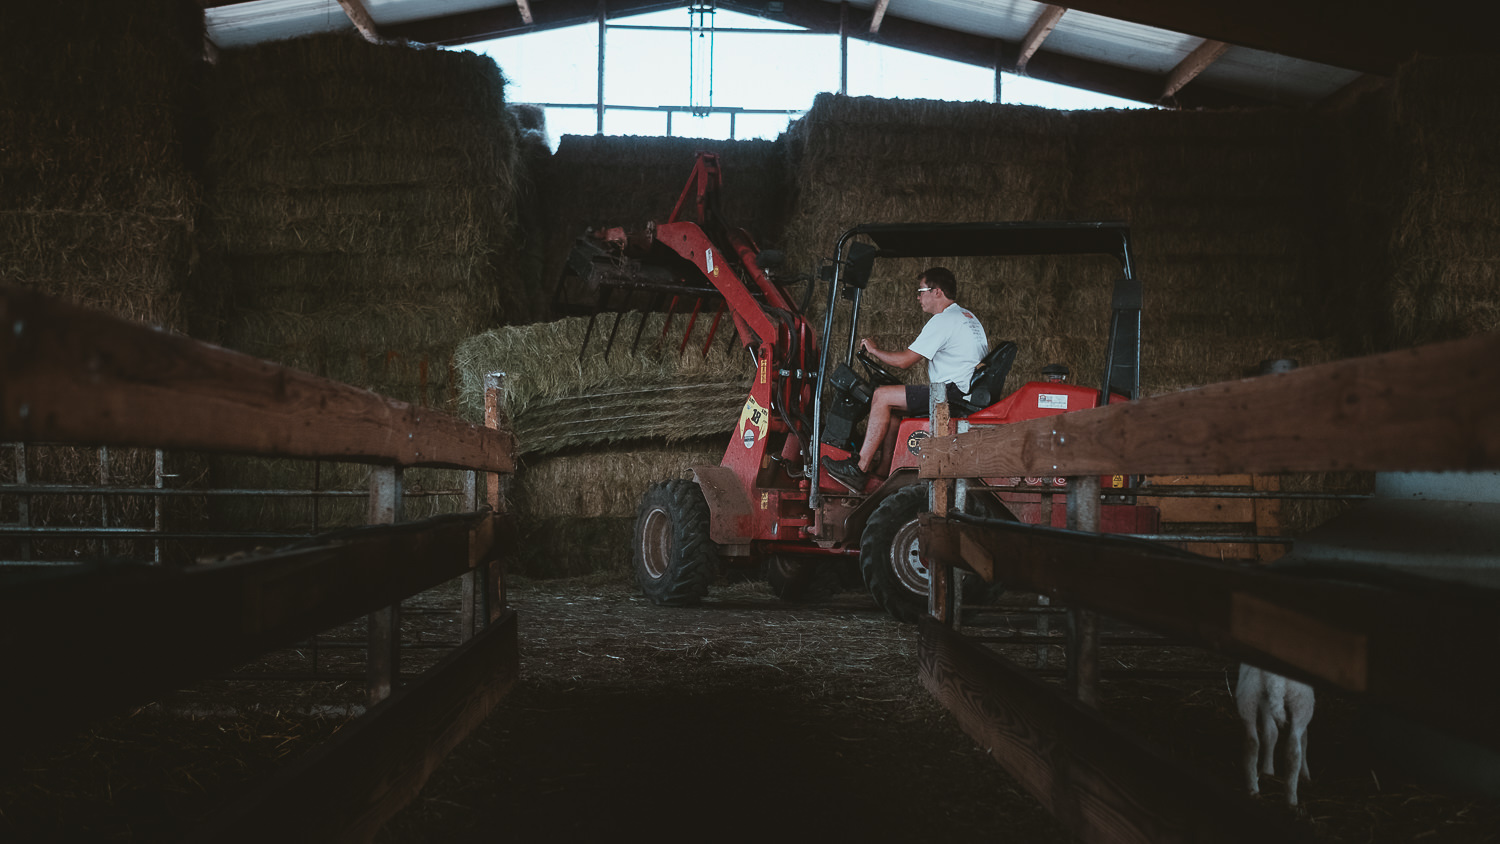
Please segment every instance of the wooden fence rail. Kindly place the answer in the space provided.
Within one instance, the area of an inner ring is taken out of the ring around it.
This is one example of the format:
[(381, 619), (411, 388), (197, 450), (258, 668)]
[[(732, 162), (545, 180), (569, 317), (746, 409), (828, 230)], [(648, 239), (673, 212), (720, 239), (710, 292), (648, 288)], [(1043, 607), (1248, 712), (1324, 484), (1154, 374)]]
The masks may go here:
[[(1226, 815), (1218, 829), (1202, 829), (1197, 806), (1166, 800), (1138, 812), (1143, 792), (1116, 765), (1117, 735), (1082, 744), (1061, 737), (1065, 749), (1039, 756), (1032, 715), (1042, 711), (1001, 660), (943, 626), (956, 620), (952, 598), (936, 594), (951, 566), (1102, 613), (1320, 685), (1331, 686), (1493, 749), (1500, 749), (1500, 732), (1490, 711), (1500, 687), (1493, 665), (1475, 665), (1473, 655), (1497, 652), (1500, 594), (1362, 566), (1301, 569), (1301, 574), (1220, 563), (1153, 543), (1017, 524), (947, 514), (937, 501), (921, 523), (922, 554), (934, 567), (934, 620), (925, 621), (919, 657), (923, 681), (999, 761), (1083, 840), (1234, 840), (1247, 818), (1244, 805)], [(1019, 476), (1067, 476), (1070, 488), (1069, 512), (1100, 475), (1489, 470), (1500, 466), (1500, 334), (1489, 335), (1008, 425), (934, 434), (922, 447), (920, 474), (941, 498), (954, 482)], [(1177, 790), (1193, 788), (1192, 776), (1164, 772)], [(1133, 764), (1161, 773), (1149, 754), (1136, 753)], [(1070, 641), (1070, 656), (1089, 664), (1088, 648)], [(1053, 707), (1076, 703), (1046, 690)], [(1074, 719), (1057, 731), (1080, 728)]]
[[(468, 486), (470, 513), (401, 524), (401, 468), (416, 465), (508, 474), (514, 467), (514, 437), (501, 428), (496, 386), (487, 402), (487, 426), (477, 426), (355, 388), (12, 288), (0, 289), (0, 441), (126, 446), (373, 463), (370, 522), (389, 524), (326, 534), (292, 547), (177, 570), (146, 564), (105, 564), (0, 572), (0, 637), (11, 693), (0, 697), (0, 718), (17, 728), (0, 750), (0, 765), (10, 767), (27, 752), (102, 716), (363, 615), (369, 616), (372, 708), (340, 733), (211, 821), (198, 836), (204, 840), (365, 841), (417, 793), (445, 755), (485, 717), (518, 677), (516, 616), (505, 609), (501, 537), (509, 530), (497, 476), (482, 484), (488, 505), (479, 507), (476, 482)], [(474, 616), (476, 590), (484, 594), (486, 629), (473, 637), (466, 623), (460, 648), (402, 688), (395, 683), (400, 600), (461, 576), (465, 620)]]
[(508, 473), (514, 470), (512, 433), (480, 427), (371, 392), (14, 288), (0, 290), (0, 440), (145, 447), (282, 457), (360, 461), (384, 465), (441, 467)]

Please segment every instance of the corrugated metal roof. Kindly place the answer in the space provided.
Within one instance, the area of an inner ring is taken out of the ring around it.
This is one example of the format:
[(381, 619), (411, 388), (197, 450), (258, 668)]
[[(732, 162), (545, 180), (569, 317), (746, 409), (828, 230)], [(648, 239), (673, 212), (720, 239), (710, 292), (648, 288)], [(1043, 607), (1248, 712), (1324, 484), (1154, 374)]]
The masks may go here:
[(205, 9), (208, 38), (220, 48), (231, 48), (310, 35), (355, 29), (337, 0), (256, 0)]
[[(1135, 80), (1159, 77), (1163, 80), (1205, 40), (1200, 37), (1068, 8), (1042, 44), (1035, 61), (1050, 55), (1135, 74)], [(1359, 77), (1360, 73), (1241, 46), (1232, 46), (1190, 83), (1268, 102), (1294, 104), (1315, 102), (1335, 93)], [(317, 33), (351, 30), (353, 26), (338, 0), (248, 0), (206, 9), (209, 38), (218, 46), (226, 48)], [(539, 25), (521, 25), (514, 0), (362, 0), (377, 28), (403, 28), (443, 19), (458, 36), (448, 35), (438, 43), (462, 43), (471, 26), (474, 39), (494, 37), (496, 21), (509, 14), (511, 34), (546, 27), (540, 20), (551, 4), (576, 17), (588, 4), (558, 0), (530, 0), (529, 7), (537, 12)], [(953, 34), (998, 40), (1009, 45), (1020, 44), (1048, 6), (1035, 0), (889, 0), (885, 21), (899, 20)], [(851, 0), (851, 17), (861, 18), (856, 25), (867, 27), (876, 0)], [(787, 7), (800, 2), (804, 13), (829, 8), (817, 0), (788, 0)], [(1137, 82), (1137, 96), (1149, 98), (1153, 93)], [(643, 9), (648, 3), (633, 0), (635, 9)]]

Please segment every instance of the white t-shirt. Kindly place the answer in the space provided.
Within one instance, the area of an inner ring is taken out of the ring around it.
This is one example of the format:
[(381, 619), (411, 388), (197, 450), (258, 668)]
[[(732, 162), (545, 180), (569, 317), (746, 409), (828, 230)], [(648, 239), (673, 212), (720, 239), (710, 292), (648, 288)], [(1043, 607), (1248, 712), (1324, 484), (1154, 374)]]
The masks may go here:
[(909, 349), (929, 360), (928, 371), (930, 383), (946, 382), (954, 384), (968, 395), (975, 367), (988, 351), (987, 335), (979, 321), (970, 311), (953, 302), (943, 311), (931, 317)]

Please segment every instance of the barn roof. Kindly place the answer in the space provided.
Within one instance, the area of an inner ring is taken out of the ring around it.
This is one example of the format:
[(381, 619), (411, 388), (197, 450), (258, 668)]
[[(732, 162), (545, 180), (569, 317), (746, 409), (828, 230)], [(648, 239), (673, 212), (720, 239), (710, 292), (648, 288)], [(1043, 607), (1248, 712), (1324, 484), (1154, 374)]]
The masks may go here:
[[(1192, 107), (1274, 104), (1305, 105), (1378, 82), (1411, 56), (1494, 52), (1484, 27), (1476, 25), (1485, 0), (1454, 0), (1437, 8), (1405, 0), (1074, 0), (1068, 7), (1027, 0), (717, 0), (717, 8), (988, 67), (1143, 102)], [(608, 20), (692, 5), (688, 0), (204, 0), (210, 41), (225, 48), (316, 33), (359, 28), (368, 36), (444, 45), (458, 45), (595, 21), (603, 8)]]

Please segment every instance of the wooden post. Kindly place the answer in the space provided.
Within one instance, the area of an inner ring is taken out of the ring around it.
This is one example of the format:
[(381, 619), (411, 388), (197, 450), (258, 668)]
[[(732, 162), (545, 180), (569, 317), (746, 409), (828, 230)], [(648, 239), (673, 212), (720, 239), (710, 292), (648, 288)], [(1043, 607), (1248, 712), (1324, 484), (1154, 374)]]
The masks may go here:
[[(461, 577), (460, 642), (466, 642), (473, 636), (475, 629), (476, 603), (476, 569), (472, 567)], [(464, 508), (466, 512), (475, 512), (478, 508), (478, 472), (469, 471), (463, 473), (464, 483)]]
[[(954, 588), (958, 578), (947, 564), (929, 564), (929, 614), (947, 626), (954, 624), (959, 615), (955, 597), (958, 590)], [(946, 383), (933, 383), (930, 388), (929, 417), (932, 437), (945, 437), (952, 433), (948, 405), (946, 401)], [(936, 479), (929, 482), (929, 510), (934, 516), (945, 518), (948, 514), (953, 488), (953, 481), (949, 479)]]
[[(486, 565), (484, 589), (484, 615), (487, 624), (496, 622), (507, 604), (503, 555), (496, 554)], [(505, 410), (503, 391), (506, 375), (502, 372), (492, 372), (485, 375), (485, 426), (496, 430), (503, 425), (509, 428), (509, 421)], [(487, 473), (486, 500), (493, 513), (499, 518), (506, 516), (506, 504), (501, 485), (501, 476), (497, 473)]]
[[(19, 485), (26, 485), (28, 481), (28, 450), (25, 443), (15, 443), (14, 447), (15, 457), (15, 482)], [(30, 527), (30, 494), (20, 494), (18, 498), (18, 525), (22, 527)], [(29, 535), (20, 540), (20, 559), (28, 562), (32, 556), (32, 541)]]
[[(1067, 614), (1068, 686), (1079, 701), (1087, 705), (1097, 707), (1098, 673), (1098, 637), (1097, 616), (1091, 611), (1070, 607)], [(1067, 501), (1067, 521), (1069, 529), (1098, 533), (1100, 526), (1100, 486), (1098, 475), (1070, 477)]]
[[(369, 705), (374, 706), (389, 697), (395, 687), (399, 673), (400, 605), (399, 601), (372, 613), (367, 618), (368, 632), (367, 682)], [(402, 471), (399, 467), (373, 466), (371, 470), (370, 483), (369, 524), (393, 524), (403, 520)]]
[[(1253, 501), (1255, 531), (1258, 536), (1281, 536), (1281, 499), (1271, 498), (1258, 498)], [(1275, 561), (1287, 552), (1287, 547), (1273, 544), (1257, 544), (1256, 555), (1261, 562), (1267, 563)], [(1280, 491), (1280, 475), (1252, 475), (1252, 485), (1257, 492)]]

